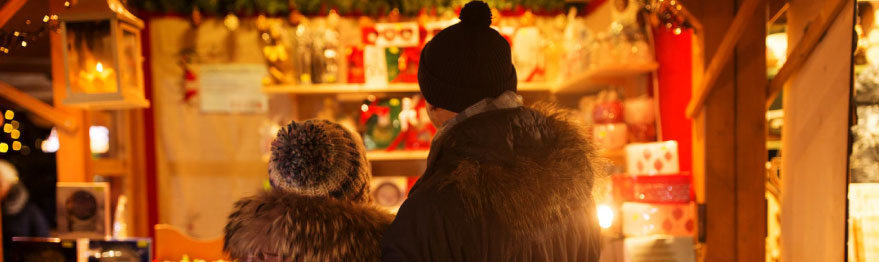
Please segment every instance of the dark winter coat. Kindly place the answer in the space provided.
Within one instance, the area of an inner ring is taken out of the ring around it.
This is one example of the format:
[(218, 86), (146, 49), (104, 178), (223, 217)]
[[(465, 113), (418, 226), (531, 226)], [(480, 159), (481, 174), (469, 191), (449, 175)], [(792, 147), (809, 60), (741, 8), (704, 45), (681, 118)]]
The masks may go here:
[[(12, 237), (49, 237), (50, 231), (49, 221), (36, 205), (30, 201), (29, 194), (23, 184), (15, 184), (9, 190), (2, 202), (2, 226), (3, 246), (4, 250), (12, 250)], [(4, 252), (6, 261), (11, 261), (13, 252)]]
[(380, 261), (380, 247), (379, 242), (383, 233), (393, 218), (390, 214), (371, 205), (322, 197), (307, 197), (292, 193), (275, 192), (264, 193), (238, 201), (225, 229), (224, 251), (229, 253), (230, 257), (242, 261), (261, 261), (265, 260), (278, 261)]
[(546, 109), (519, 107), (490, 111), (475, 115), (452, 126), (433, 144), (425, 174), (413, 188), (384, 237), (382, 247), (384, 261), (598, 261), (600, 251), (599, 242), (600, 234), (591, 194), (594, 177), (593, 167), (594, 151), (582, 126), (571, 121), (563, 113)]

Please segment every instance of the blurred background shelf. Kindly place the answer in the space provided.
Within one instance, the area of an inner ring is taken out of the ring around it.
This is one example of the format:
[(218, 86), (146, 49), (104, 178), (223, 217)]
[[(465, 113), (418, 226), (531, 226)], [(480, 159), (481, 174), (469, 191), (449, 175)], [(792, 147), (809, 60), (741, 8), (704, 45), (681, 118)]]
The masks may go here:
[(367, 159), (371, 161), (389, 161), (412, 160), (426, 160), (429, 152), (428, 150), (398, 150), (394, 151), (371, 151), (367, 152)]
[(553, 87), (552, 92), (557, 93), (589, 93), (598, 91), (601, 87), (599, 84), (615, 84), (621, 81), (627, 81), (636, 76), (653, 72), (658, 68), (657, 62), (650, 62), (648, 63), (636, 63), (628, 64), (606, 65), (600, 67), (587, 70), (579, 74), (574, 76), (558, 85)]
[[(398, 150), (394, 151), (367, 151), (367, 157), (369, 161), (402, 161), (423, 160), (427, 159), (429, 151), (427, 150)], [(625, 166), (625, 153), (623, 149), (616, 149), (612, 150), (601, 150), (598, 156), (608, 159), (616, 165)]]
[[(344, 83), (342, 84), (321, 84), (299, 85), (272, 85), (263, 87), (262, 92), (270, 94), (328, 94), (351, 93), (412, 93), (421, 92), (417, 83), (399, 83), (389, 84), (382, 86), (369, 86), (365, 84), (350, 84)], [(548, 92), (553, 88), (553, 85), (548, 83), (519, 83), (518, 86), (519, 91)]]

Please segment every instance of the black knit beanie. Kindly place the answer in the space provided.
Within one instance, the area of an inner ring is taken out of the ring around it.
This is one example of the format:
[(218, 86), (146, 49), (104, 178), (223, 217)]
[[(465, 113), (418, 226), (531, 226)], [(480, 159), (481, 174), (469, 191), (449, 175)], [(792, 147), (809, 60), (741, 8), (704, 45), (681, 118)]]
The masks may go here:
[(278, 132), (278, 137), (272, 142), (271, 159), (269, 165), (269, 176), (273, 189), (315, 197), (330, 197), (347, 200), (358, 201), (370, 201), (368, 184), (370, 177), (370, 168), (367, 161), (364, 147), (358, 135), (347, 130), (339, 124), (325, 120), (308, 120), (300, 122), (292, 122)]
[(472, 1), (465, 5), (460, 12), (460, 22), (443, 30), (427, 43), (421, 53), (418, 75), (418, 81), (423, 95), (427, 102), (435, 106), (458, 113), (485, 98), (494, 98), (504, 92), (517, 90), (517, 76), (511, 60), (511, 51), (509, 43), (495, 30), (491, 28), (491, 10), (484, 1)]

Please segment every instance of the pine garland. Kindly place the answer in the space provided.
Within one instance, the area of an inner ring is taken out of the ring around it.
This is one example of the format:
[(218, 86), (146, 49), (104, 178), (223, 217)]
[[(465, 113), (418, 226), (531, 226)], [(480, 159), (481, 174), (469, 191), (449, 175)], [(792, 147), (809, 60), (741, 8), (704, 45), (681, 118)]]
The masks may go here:
[[(471, 0), (128, 0), (129, 8), (134, 10), (160, 14), (189, 14), (196, 10), (206, 15), (221, 16), (231, 13), (247, 16), (254, 15), (261, 15), (278, 16), (287, 15), (294, 10), (306, 15), (325, 15), (331, 10), (335, 10), (342, 14), (365, 15), (380, 15), (385, 14), (395, 9), (405, 16), (414, 16), (423, 11), (443, 11), (461, 7)], [(500, 10), (517, 10), (524, 9), (542, 12), (563, 12), (567, 6), (572, 5), (563, 0), (484, 0), (491, 6)]]

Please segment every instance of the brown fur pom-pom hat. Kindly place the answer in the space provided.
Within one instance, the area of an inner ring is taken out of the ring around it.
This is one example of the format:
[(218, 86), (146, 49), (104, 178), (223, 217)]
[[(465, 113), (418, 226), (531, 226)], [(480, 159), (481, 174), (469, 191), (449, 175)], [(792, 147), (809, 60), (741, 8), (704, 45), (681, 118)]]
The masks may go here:
[(281, 129), (272, 144), (272, 152), (269, 167), (270, 181), (274, 190), (280, 190), (310, 197), (330, 197), (338, 199), (365, 202), (370, 201), (368, 183), (370, 179), (370, 169), (366, 156), (364, 147), (359, 136), (336, 123), (325, 120), (308, 120), (299, 122), (294, 121)]

